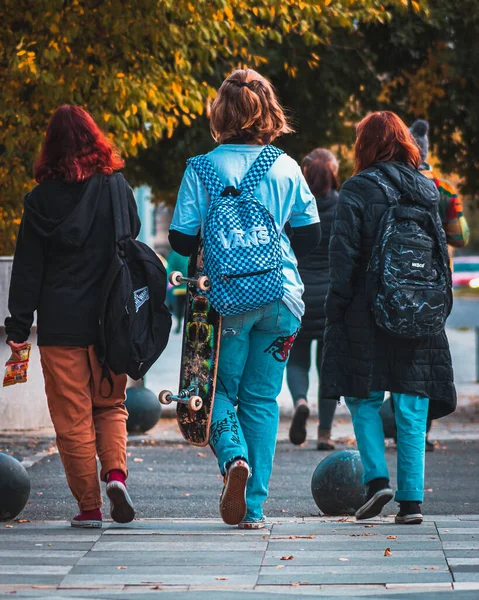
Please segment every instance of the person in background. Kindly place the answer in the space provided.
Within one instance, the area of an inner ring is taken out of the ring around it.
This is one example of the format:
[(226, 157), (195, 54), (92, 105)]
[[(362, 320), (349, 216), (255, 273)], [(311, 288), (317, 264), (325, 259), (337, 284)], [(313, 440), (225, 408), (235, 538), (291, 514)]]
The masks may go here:
[[(428, 137), (429, 125), (427, 121), (418, 119), (414, 122), (410, 129), (420, 152), (422, 162), (419, 169), (426, 177), (434, 182), (440, 194), (439, 210), (448, 245), (450, 250), (451, 260), (451, 269), (453, 265), (452, 257), (454, 248), (461, 248), (467, 245), (470, 233), (468, 225), (464, 215), (462, 203), (456, 191), (450, 182), (437, 178), (434, 173), (432, 168), (427, 161), (429, 149), (429, 141)], [(435, 447), (433, 442), (430, 441), (427, 434), (426, 441), (426, 451), (433, 451)], [(428, 435), (432, 424), (431, 419), (428, 419), (427, 428)]]
[[(175, 333), (181, 333), (181, 327), (184, 316), (187, 291), (187, 287), (185, 283), (178, 286), (173, 286), (171, 291), (172, 299), (172, 311), (177, 321)], [(172, 249), (168, 255), (167, 264), (168, 281), (172, 272), (177, 271), (181, 272), (186, 277), (188, 273), (188, 257), (183, 256)]]
[[(322, 359), (323, 340), (325, 324), (325, 314), (324, 305), (329, 282), (329, 245), (331, 226), (337, 204), (339, 184), (338, 175), (338, 162), (333, 153), (326, 149), (318, 148), (307, 155), (302, 162), (303, 174), (316, 200), (321, 223), (322, 238), (319, 246), (305, 257), (301, 258), (298, 263), (299, 272), (305, 288), (303, 299), (306, 307), (300, 331), (291, 351), (287, 369), (287, 381), (293, 400), (295, 409), (289, 432), (290, 442), (298, 446), (305, 441), (307, 433), (306, 423), (310, 413), (307, 400), (312, 341), (317, 340), (316, 365), (319, 378)], [(317, 450), (332, 450), (336, 447), (331, 441), (331, 430), (338, 399), (320, 397), (318, 387), (318, 403), (319, 417)]]
[[(127, 439), (126, 422), (129, 415), (124, 405), (127, 376), (111, 374), (112, 390), (108, 397), (101, 386), (102, 372), (94, 348), (97, 341), (99, 305), (103, 280), (116, 250), (109, 176), (125, 165), (118, 151), (88, 113), (80, 107), (65, 105), (57, 109), (49, 122), (41, 152), (33, 170), (38, 184), (24, 199), (24, 213), (17, 240), (9, 294), (9, 316), (5, 321), (7, 341), (14, 353), (23, 348), (29, 336), (35, 310), (38, 322), (38, 342), (49, 410), (56, 433), (57, 445), (71, 492), (77, 501), (80, 511), (71, 521), (71, 527), (102, 527), (102, 499), (96, 459), (97, 453), (101, 464), (101, 480), (107, 482), (106, 491), (111, 503), (111, 518), (118, 522), (132, 522), (135, 513), (125, 482), (128, 474), (126, 447)], [(133, 192), (128, 186), (129, 219), (133, 238), (139, 234), (140, 224)]]
[(395, 498), (399, 505), (396, 524), (420, 524), (423, 519), (421, 507), (424, 495), (425, 442), (428, 411), (434, 419), (449, 414), (456, 408), (456, 395), (449, 344), (444, 328), (439, 334), (411, 339), (393, 336), (378, 326), (372, 312), (368, 273), (380, 223), (392, 201), (396, 202), (398, 194), (412, 197), (438, 221), (437, 210), (439, 195), (435, 185), (418, 171), (421, 161), (419, 151), (407, 127), (397, 115), (387, 110), (370, 114), (359, 123), (354, 151), (355, 159), (355, 174), (342, 185), (332, 228), (330, 244), (330, 284), (326, 301), (326, 324), (321, 375), (321, 397), (344, 396), (351, 414), (356, 438), (364, 469), (363, 480), (367, 487), (367, 502), (355, 512), (357, 520), (375, 517), (395, 495), (389, 484), (389, 473), (385, 458), (384, 430), (379, 412), (384, 400), (385, 391), (390, 391), (394, 400), (397, 431), (397, 477), (398, 487)]
[[(321, 232), (315, 199), (311, 193), (297, 163), (283, 152), (259, 181), (254, 178), (254, 196), (270, 213), (279, 237), (282, 286), (281, 296), (265, 305), (252, 310), (223, 317), (215, 399), (211, 423), (210, 443), (217, 457), (219, 467), (225, 481), (220, 501), (220, 513), (225, 523), (245, 529), (263, 529), (265, 522), (263, 505), (267, 498), (275, 450), (279, 418), (278, 396), (281, 390), (285, 367), (304, 312), (303, 287), (298, 273), (296, 259), (307, 254), (319, 244)], [(238, 188), (257, 159), (277, 137), (292, 131), (271, 83), (254, 70), (239, 70), (231, 74), (222, 84), (212, 105), (210, 128), (218, 146), (206, 155), (214, 174), (227, 189)], [(210, 204), (210, 196), (194, 167), (190, 164), (184, 174), (168, 238), (173, 249), (187, 257), (196, 249), (198, 232), (204, 228)], [(261, 288), (261, 273), (251, 273), (251, 294)], [(286, 227), (288, 222), (292, 231), (291, 240), (287, 234)], [(234, 262), (234, 245), (229, 259)], [(225, 249), (232, 246), (223, 243)]]

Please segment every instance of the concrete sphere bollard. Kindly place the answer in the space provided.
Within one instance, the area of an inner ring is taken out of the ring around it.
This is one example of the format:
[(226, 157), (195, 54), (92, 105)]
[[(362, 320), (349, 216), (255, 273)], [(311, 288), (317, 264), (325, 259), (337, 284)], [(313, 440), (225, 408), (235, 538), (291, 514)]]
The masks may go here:
[(11, 456), (6, 454), (0, 453), (0, 521), (8, 521), (14, 519), (24, 508), (28, 501), (30, 493), (30, 480), (27, 472), (21, 463)]
[(323, 514), (332, 516), (353, 515), (366, 501), (366, 489), (362, 482), (363, 468), (358, 450), (340, 450), (332, 453), (320, 462), (313, 474), (311, 482), (311, 488), (314, 501)]
[(157, 423), (161, 415), (162, 408), (157, 396), (150, 390), (144, 387), (131, 387), (126, 390), (126, 398), (125, 405), (128, 411), (129, 415), (127, 422), (127, 431), (130, 433), (144, 433), (153, 428)]

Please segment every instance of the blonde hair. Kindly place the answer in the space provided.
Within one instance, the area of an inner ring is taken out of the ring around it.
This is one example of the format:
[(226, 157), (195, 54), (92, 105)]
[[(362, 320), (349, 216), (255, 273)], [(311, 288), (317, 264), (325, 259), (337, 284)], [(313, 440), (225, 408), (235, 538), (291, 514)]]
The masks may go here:
[(222, 84), (212, 105), (211, 112), (210, 127), (213, 138), (220, 144), (235, 136), (240, 136), (246, 143), (259, 144), (268, 144), (281, 135), (293, 132), (283, 109), (270, 82), (254, 70), (235, 70)]

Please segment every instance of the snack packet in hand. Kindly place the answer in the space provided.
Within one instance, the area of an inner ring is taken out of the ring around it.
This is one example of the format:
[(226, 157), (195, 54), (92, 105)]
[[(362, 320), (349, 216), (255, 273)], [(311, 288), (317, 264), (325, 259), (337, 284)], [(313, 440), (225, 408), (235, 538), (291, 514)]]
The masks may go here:
[(15, 357), (13, 353), (5, 365), (5, 373), (3, 381), (3, 387), (14, 385), (18, 383), (25, 383), (27, 380), (27, 373), (30, 356), (31, 346), (29, 343), (25, 348), (19, 351), (20, 358)]

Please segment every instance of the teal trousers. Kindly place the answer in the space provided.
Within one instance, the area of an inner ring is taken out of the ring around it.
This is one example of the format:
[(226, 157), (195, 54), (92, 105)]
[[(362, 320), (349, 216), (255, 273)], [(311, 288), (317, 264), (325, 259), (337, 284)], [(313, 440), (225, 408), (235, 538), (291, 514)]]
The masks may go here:
[[(428, 412), (429, 399), (413, 395), (393, 393), (393, 398), (397, 431), (397, 481), (398, 487), (395, 497), (396, 501), (410, 501), (423, 502), (424, 492), (425, 446), (427, 416)], [(363, 399), (349, 397), (345, 399), (352, 416), (354, 430), (364, 469), (364, 479), (365, 484), (376, 478), (390, 478), (385, 457), (385, 447), (383, 427), (379, 411), (384, 400), (384, 391), (375, 391), (370, 394), (369, 398)]]

